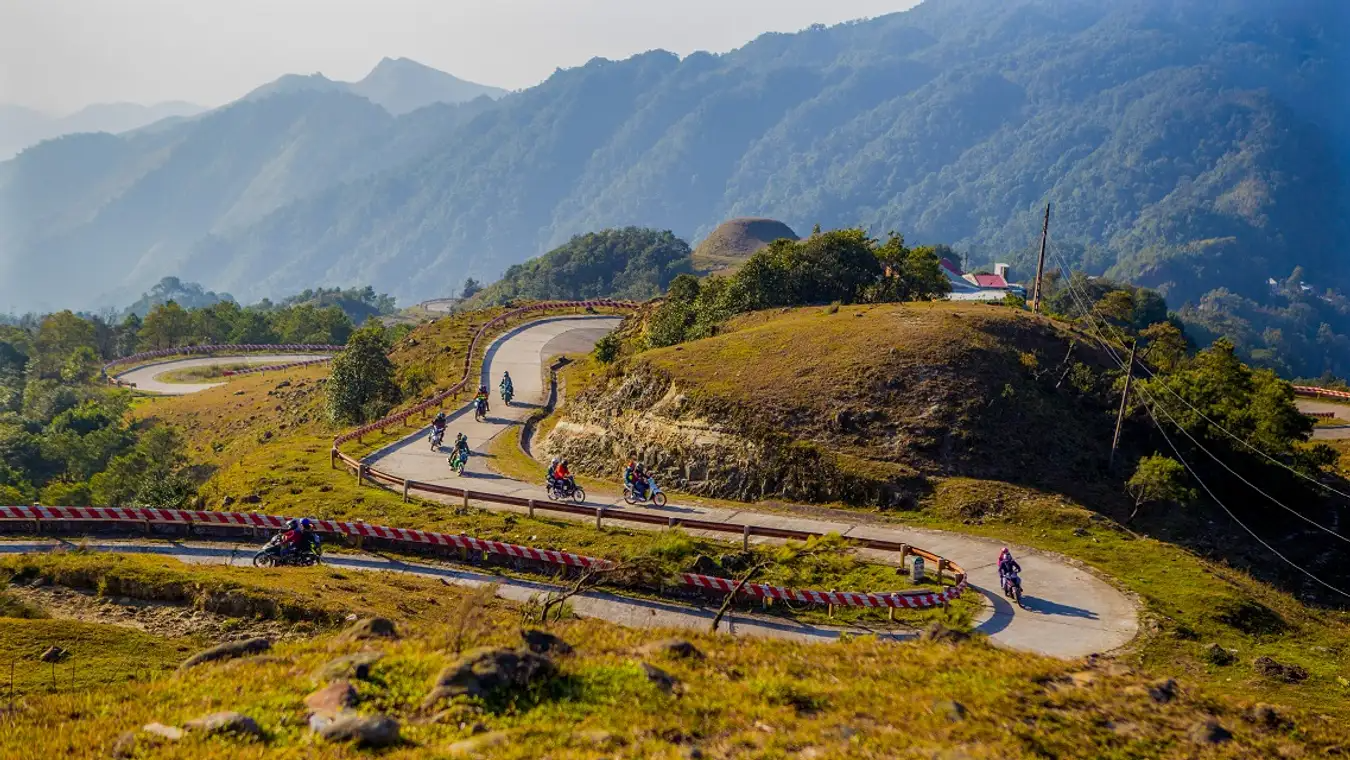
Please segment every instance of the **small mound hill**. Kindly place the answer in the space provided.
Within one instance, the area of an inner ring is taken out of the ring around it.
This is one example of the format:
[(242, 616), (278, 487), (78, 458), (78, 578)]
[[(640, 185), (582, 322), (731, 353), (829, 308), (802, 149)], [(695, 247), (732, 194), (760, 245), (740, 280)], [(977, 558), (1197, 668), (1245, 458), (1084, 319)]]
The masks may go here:
[[(963, 476), (1065, 488), (1097, 477), (1111, 439), (1110, 388), (1116, 376), (1104, 359), (1080, 343), (1071, 350), (1072, 335), (1048, 321), (1007, 307), (936, 302), (833, 309), (816, 307), (760, 312), (732, 321), (722, 335), (634, 355), (570, 403), (567, 414), (591, 437), (600, 436), (598, 447), (641, 452), (646, 461), (669, 463), (663, 484), (712, 496), (743, 499), (784, 498), (893, 505), (911, 503), (929, 477)], [(581, 437), (556, 442), (575, 463), (588, 462), (587, 445)], [(597, 463), (614, 457), (601, 450)]]
[(799, 236), (787, 225), (779, 221), (766, 218), (740, 218), (727, 221), (718, 226), (693, 252), (693, 263), (695, 270), (704, 273), (724, 273), (736, 269), (752, 254), (775, 240), (783, 238), (798, 240)]

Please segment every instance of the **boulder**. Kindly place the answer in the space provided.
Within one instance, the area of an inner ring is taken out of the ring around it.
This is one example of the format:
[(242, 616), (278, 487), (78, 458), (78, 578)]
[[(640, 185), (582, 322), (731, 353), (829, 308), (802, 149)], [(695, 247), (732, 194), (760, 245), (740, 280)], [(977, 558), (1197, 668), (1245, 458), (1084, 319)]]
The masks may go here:
[(1162, 703), (1168, 703), (1174, 700), (1178, 692), (1178, 683), (1173, 679), (1165, 679), (1153, 683), (1149, 685), (1147, 690), (1149, 695), (1155, 702)]
[(348, 679), (364, 680), (368, 678), (372, 667), (376, 663), (383, 657), (382, 653), (371, 651), (364, 651), (334, 659), (315, 671), (314, 677), (317, 681), (322, 682), (331, 680)]
[(921, 641), (928, 641), (932, 642), (943, 641), (955, 643), (967, 640), (970, 634), (950, 629), (941, 623), (934, 621), (927, 626), (920, 634)]
[(345, 680), (339, 680), (313, 692), (305, 698), (304, 703), (311, 713), (335, 715), (356, 705), (358, 698), (357, 693), (351, 683)]
[(225, 643), (202, 651), (190, 657), (180, 666), (179, 670), (183, 671), (204, 663), (231, 659), (258, 654), (268, 651), (271, 647), (271, 641), (266, 638), (259, 637), (238, 641)]
[(496, 691), (523, 688), (535, 681), (551, 676), (555, 670), (553, 664), (548, 658), (529, 651), (498, 648), (478, 648), (467, 653), (456, 662), (448, 666), (438, 675), (431, 692), (424, 701), (424, 707), (431, 707), (441, 700), (458, 696), (483, 696)]
[(58, 646), (51, 646), (40, 655), (40, 661), (46, 663), (55, 663), (64, 660), (68, 655), (67, 651)]
[(1255, 659), (1252, 664), (1254, 668), (1261, 676), (1286, 683), (1298, 683), (1307, 679), (1309, 674), (1305, 669), (1297, 665), (1281, 663), (1267, 656), (1263, 656)]
[(662, 654), (679, 659), (703, 659), (703, 653), (689, 642), (681, 639), (665, 639), (644, 645), (639, 651), (643, 654), (648, 655)]
[(1233, 738), (1231, 733), (1217, 722), (1218, 721), (1212, 718), (1193, 725), (1186, 734), (1190, 740), (1198, 744), (1219, 744), (1229, 741)]
[(395, 623), (387, 618), (379, 617), (374, 617), (358, 621), (337, 636), (338, 641), (348, 642), (375, 639), (399, 639)]
[(544, 631), (531, 629), (521, 631), (522, 638), (527, 648), (535, 654), (550, 654), (565, 655), (573, 652), (572, 647), (556, 635)]
[(509, 740), (510, 736), (506, 731), (494, 731), (475, 736), (453, 743), (445, 748), (445, 754), (452, 757), (471, 756), (477, 755), (487, 748), (505, 743)]
[(237, 712), (228, 711), (209, 714), (185, 723), (184, 728), (189, 731), (202, 733), (208, 735), (231, 735), (243, 737), (262, 738), (263, 732), (252, 718)]
[(959, 722), (965, 719), (968, 711), (964, 705), (954, 700), (946, 699), (941, 699), (932, 703), (932, 713), (937, 716), (946, 718), (949, 722)]
[(1203, 653), (1205, 660), (1214, 665), (1219, 666), (1226, 666), (1231, 664), (1236, 661), (1236, 653), (1232, 650), (1227, 649), (1216, 643), (1211, 643), (1204, 649)]
[(182, 729), (173, 726), (162, 724), (157, 722), (153, 722), (143, 726), (141, 730), (142, 733), (157, 740), (176, 741), (182, 738), (184, 734)]
[(663, 691), (667, 693), (671, 693), (679, 682), (676, 678), (663, 670), (646, 662), (640, 662), (639, 665), (647, 679)]
[(1291, 722), (1286, 718), (1274, 707), (1268, 704), (1259, 703), (1245, 710), (1243, 717), (1250, 722), (1261, 728), (1270, 730), (1281, 729)]
[(400, 725), (396, 720), (384, 715), (358, 715), (354, 713), (346, 713), (326, 722), (316, 731), (323, 739), (333, 742), (353, 742), (359, 746), (376, 748), (390, 746), (400, 741)]

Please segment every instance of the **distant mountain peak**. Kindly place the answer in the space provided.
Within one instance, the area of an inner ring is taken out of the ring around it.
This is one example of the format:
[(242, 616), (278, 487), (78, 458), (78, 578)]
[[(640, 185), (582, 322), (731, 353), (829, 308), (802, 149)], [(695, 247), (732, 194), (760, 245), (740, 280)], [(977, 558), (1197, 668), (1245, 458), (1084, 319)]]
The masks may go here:
[(277, 94), (310, 90), (321, 91), (344, 91), (364, 97), (386, 109), (391, 114), (398, 115), (437, 103), (454, 104), (473, 100), (484, 95), (495, 99), (507, 94), (505, 90), (464, 80), (411, 59), (384, 57), (361, 80), (350, 82), (333, 80), (318, 72), (309, 75), (287, 74), (249, 93), (245, 98), (252, 100)]

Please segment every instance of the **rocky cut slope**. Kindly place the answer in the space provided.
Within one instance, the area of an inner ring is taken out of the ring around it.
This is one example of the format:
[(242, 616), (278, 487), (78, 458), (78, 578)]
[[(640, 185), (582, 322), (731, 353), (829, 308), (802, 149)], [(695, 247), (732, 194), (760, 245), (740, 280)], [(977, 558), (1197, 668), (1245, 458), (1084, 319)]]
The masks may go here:
[(1111, 438), (1110, 390), (1116, 375), (1091, 348), (1075, 343), (1073, 335), (1031, 315), (999, 306), (929, 303), (860, 307), (814, 307), (753, 314), (733, 323), (719, 336), (630, 356), (567, 402), (563, 417), (542, 443), (549, 453), (567, 456), (578, 470), (612, 475), (619, 462), (635, 455), (651, 468), (663, 485), (704, 495), (747, 500), (774, 498), (907, 507), (926, 490), (926, 476), (962, 475), (1070, 489), (1098, 474)]

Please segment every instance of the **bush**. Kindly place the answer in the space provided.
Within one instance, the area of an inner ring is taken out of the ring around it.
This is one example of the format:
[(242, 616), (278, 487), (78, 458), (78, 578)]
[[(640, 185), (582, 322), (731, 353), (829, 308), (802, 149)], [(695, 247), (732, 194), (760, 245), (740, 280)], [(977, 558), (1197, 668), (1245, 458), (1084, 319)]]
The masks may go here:
[(328, 410), (331, 419), (336, 422), (358, 424), (378, 417), (399, 401), (399, 387), (394, 382), (394, 367), (387, 355), (390, 349), (384, 330), (378, 324), (361, 328), (353, 333), (344, 351), (334, 358), (331, 375), (326, 387), (328, 395)]

